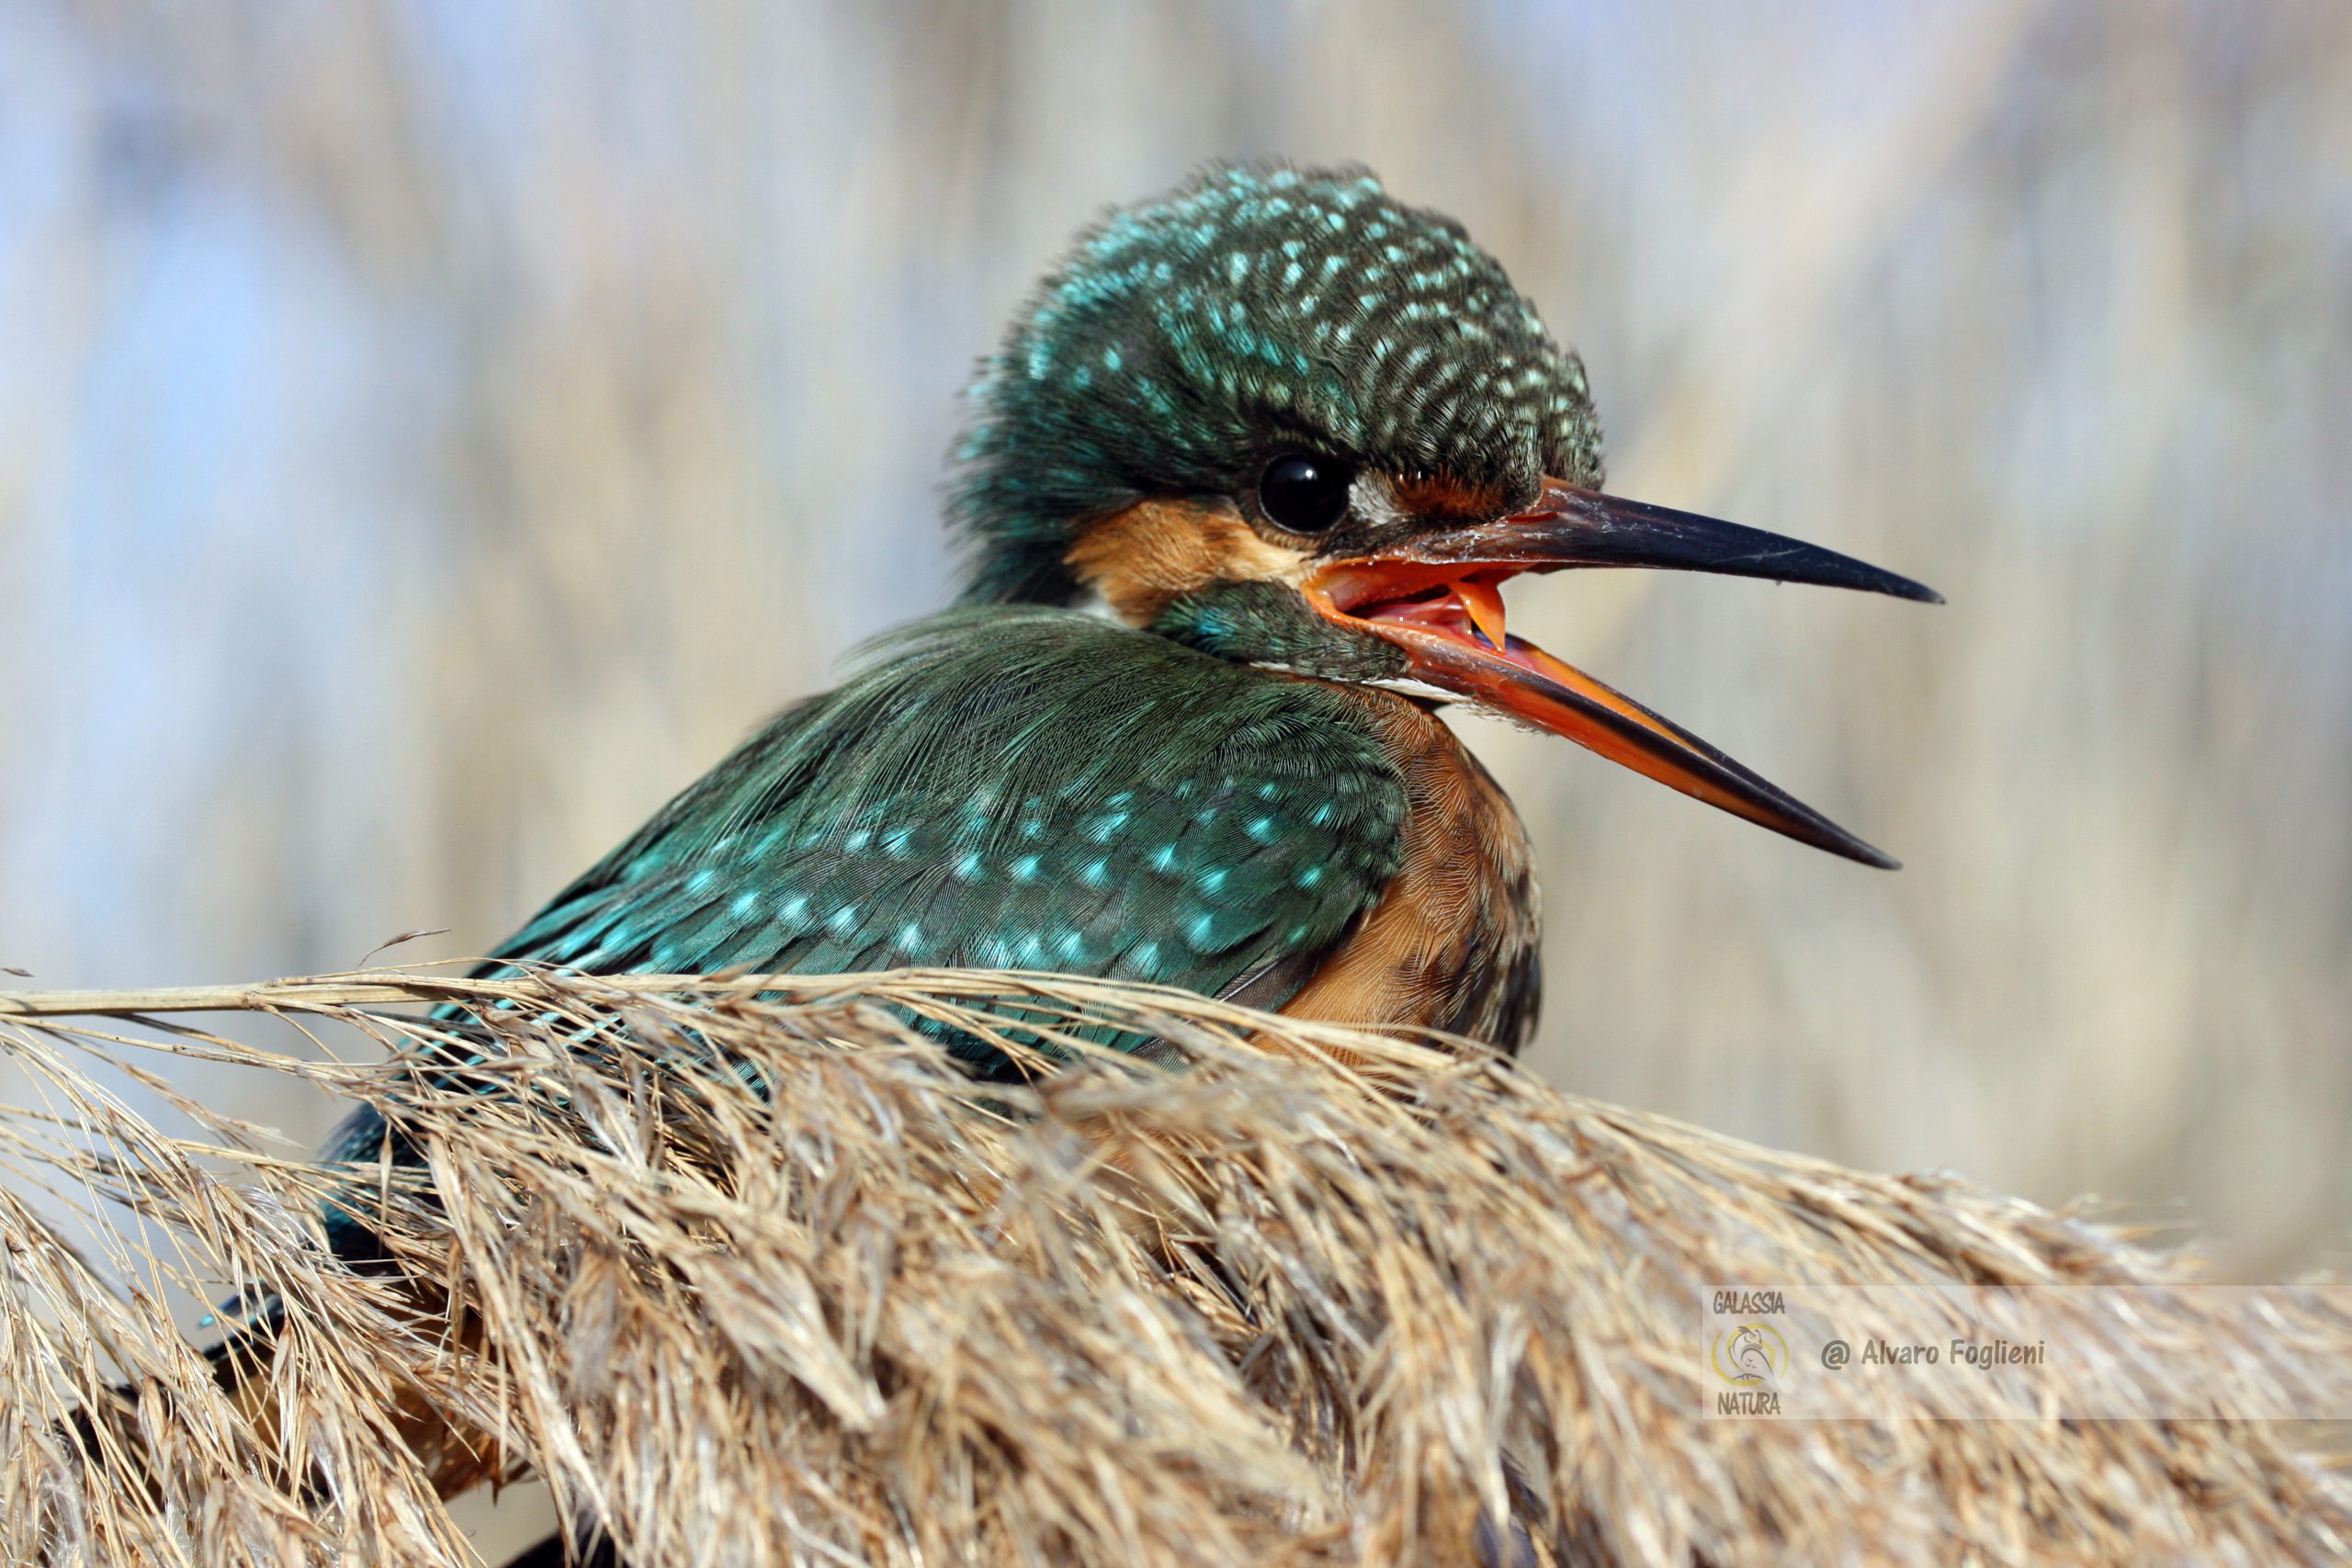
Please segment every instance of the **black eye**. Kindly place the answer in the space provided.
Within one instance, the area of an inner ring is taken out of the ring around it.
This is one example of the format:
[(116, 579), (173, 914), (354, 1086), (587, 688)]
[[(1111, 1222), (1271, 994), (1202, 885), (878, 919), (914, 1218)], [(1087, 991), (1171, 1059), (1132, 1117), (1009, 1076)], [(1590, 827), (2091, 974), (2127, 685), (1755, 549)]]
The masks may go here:
[(1273, 460), (1265, 470), (1257, 488), (1260, 503), (1268, 519), (1283, 529), (1305, 534), (1321, 533), (1338, 522), (1347, 510), (1352, 474), (1347, 466), (1332, 458), (1292, 454)]

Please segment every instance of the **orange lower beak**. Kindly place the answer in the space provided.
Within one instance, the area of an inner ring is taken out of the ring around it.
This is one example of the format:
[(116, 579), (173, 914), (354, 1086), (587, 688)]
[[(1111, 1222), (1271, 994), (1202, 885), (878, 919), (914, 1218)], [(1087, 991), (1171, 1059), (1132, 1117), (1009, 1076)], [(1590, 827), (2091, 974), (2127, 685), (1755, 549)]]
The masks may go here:
[(1498, 584), (1517, 573), (1601, 565), (1645, 566), (1713, 571), (1860, 589), (1933, 603), (1939, 596), (1914, 581), (1793, 539), (1547, 481), (1540, 505), (1498, 522), (1428, 535), (1396, 551), (1329, 564), (1308, 580), (1306, 597), (1324, 615), (1389, 641), (1404, 651), (1415, 678), (1569, 739), (1688, 795), (1811, 845), (1871, 865), (1892, 869), (1897, 863), (1682, 728), (1520, 637), (1509, 635)]

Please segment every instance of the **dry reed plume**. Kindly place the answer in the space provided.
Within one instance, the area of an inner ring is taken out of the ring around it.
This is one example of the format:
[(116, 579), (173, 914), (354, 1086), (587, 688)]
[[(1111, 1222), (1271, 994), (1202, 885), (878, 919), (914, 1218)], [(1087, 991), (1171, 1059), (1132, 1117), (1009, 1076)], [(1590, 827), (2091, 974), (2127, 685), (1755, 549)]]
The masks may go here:
[[(101, 1225), (122, 1292), (15, 1192), (0, 1193), (0, 1544), (12, 1562), (435, 1562), (471, 1560), (440, 1498), (477, 1477), (537, 1471), (572, 1517), (600, 1519), (636, 1562), (1467, 1562), (1508, 1516), (1554, 1561), (1582, 1562), (2290, 1562), (2339, 1558), (2352, 1532), (2345, 1492), (2256, 1424), (2042, 1422), (1748, 1423), (1702, 1420), (1695, 1356), (1702, 1288), (1735, 1277), (1832, 1283), (2161, 1281), (2173, 1267), (2088, 1224), (1945, 1180), (1858, 1174), (1561, 1094), (1494, 1058), (1255, 1015), (1182, 993), (1032, 975), (910, 972), (835, 978), (460, 980), (374, 974), (220, 991), (0, 998), (0, 1044), (41, 1089), (34, 1108), (0, 1110), (0, 1156), (17, 1182), (119, 1198), (134, 1218)], [(92, 1057), (130, 1067), (162, 1050), (238, 1063), (394, 1109), (428, 1155), (422, 1174), (334, 1169), (270, 1154), (254, 1130), (177, 1099), (202, 1135), (169, 1136), (99, 1086)], [(413, 1049), (438, 1026), (364, 1008), (466, 998), (520, 1000), (460, 1084), (415, 1066), (302, 1062), (176, 1025), (167, 1043), (62, 1021), (62, 1014), (242, 1008)], [(226, 1393), (163, 1306), (164, 1284), (275, 1292), (286, 1322), (266, 1364)], [(973, 1083), (910, 1018), (998, 1039), (1013, 1015), (1076, 1059), (1023, 1088)], [(410, 1281), (361, 1279), (323, 1253), (313, 1215), (334, 1192), (368, 1209)], [(1176, 1074), (1096, 1049), (1067, 1032), (1109, 1024), (1160, 1038), (1193, 1062)]]

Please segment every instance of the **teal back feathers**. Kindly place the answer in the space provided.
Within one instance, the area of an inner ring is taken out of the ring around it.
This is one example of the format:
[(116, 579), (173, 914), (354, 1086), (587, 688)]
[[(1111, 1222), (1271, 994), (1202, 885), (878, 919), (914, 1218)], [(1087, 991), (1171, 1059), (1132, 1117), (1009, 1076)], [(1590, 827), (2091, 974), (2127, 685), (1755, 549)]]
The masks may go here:
[(498, 954), (608, 971), (707, 972), (737, 964), (814, 972), (910, 964), (1065, 968), (1217, 990), (1273, 954), (1327, 945), (1376, 896), (1396, 870), (1405, 803), (1396, 772), (1341, 692), (1277, 678), (1066, 612), (1001, 609), (952, 613), (884, 641), (846, 684), (785, 715), (682, 795), (545, 909)]
[[(551, 901), (493, 956), (598, 973), (842, 972), (900, 965), (1059, 969), (1220, 993), (1261, 976), (1250, 999), (1278, 1007), (1386, 887), (1399, 867), (1407, 803), (1403, 779), (1346, 694), (1331, 687), (1280, 678), (1067, 611), (1010, 606), (953, 612), (878, 641), (843, 686), (782, 714)], [(398, 1160), (414, 1154), (366, 1106), (329, 1139), (324, 1157), (370, 1160), (389, 1134)], [(330, 1214), (341, 1247), (363, 1228), (338, 1207)], [(972, 1040), (951, 1043), (991, 1070), (1002, 1062)]]

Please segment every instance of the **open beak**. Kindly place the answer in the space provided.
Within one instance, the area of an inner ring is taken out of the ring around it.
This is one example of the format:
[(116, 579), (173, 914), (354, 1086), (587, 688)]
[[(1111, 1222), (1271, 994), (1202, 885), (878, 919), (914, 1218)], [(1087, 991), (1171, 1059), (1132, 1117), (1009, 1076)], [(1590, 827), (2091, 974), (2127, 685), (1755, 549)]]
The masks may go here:
[(1426, 534), (1390, 552), (1327, 564), (1307, 580), (1303, 592), (1319, 614), (1396, 644), (1408, 658), (1414, 678), (1559, 735), (1682, 792), (1805, 843), (1870, 865), (1892, 869), (1898, 863), (1693, 735), (1507, 630), (1498, 584), (1521, 573), (1598, 566), (1640, 566), (1713, 572), (1856, 589), (1929, 603), (1942, 600), (1923, 585), (1845, 556), (1767, 532), (1610, 496), (1547, 479), (1536, 507), (1494, 522)]

